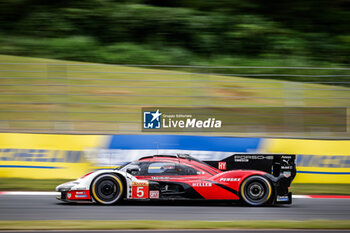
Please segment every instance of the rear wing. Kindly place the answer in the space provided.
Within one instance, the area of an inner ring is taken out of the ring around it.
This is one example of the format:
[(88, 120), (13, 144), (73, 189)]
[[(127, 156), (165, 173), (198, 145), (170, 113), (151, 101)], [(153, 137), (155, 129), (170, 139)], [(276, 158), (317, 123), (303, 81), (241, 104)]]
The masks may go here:
[(257, 170), (266, 172), (271, 174), (276, 177), (282, 175), (286, 177), (290, 177), (292, 181), (296, 174), (295, 155), (283, 154), (234, 154), (220, 161), (203, 161), (206, 163), (222, 171), (242, 169), (247, 170)]

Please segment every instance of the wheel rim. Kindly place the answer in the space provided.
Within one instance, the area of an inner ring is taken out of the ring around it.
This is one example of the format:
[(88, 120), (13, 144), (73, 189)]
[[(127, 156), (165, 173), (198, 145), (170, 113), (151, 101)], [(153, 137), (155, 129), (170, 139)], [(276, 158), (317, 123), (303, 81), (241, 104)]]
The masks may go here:
[(119, 179), (112, 175), (110, 175), (106, 174), (108, 175), (103, 175), (99, 177), (94, 181), (92, 189), (93, 193), (93, 196), (97, 202), (104, 204), (112, 204), (116, 202), (120, 199), (122, 192), (122, 185)]
[(247, 196), (251, 199), (255, 200), (259, 200), (264, 196), (265, 192), (265, 188), (261, 183), (257, 182), (253, 182), (249, 184), (247, 188)]
[(270, 199), (271, 193), (271, 186), (268, 180), (267, 181), (264, 177), (256, 176), (255, 176), (247, 178), (242, 184), (241, 193), (242, 197), (245, 202), (251, 205), (255, 205), (255, 206), (264, 204), (264, 203)]

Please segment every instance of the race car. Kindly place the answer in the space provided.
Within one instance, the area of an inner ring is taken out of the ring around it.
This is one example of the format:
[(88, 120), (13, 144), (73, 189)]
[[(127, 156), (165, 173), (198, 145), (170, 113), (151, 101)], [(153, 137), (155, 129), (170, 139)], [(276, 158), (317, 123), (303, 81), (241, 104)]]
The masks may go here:
[(188, 155), (180, 154), (178, 155), (157, 155), (144, 157), (116, 169), (106, 170), (97, 170), (86, 174), (77, 180), (59, 185), (55, 190), (60, 193), (58, 199), (68, 202), (89, 202), (107, 205), (116, 204), (123, 200), (236, 200), (252, 206), (258, 206), (266, 204), (292, 204), (292, 195), (289, 188), (296, 174), (295, 155), (269, 154), (234, 154), (220, 161), (201, 161)]

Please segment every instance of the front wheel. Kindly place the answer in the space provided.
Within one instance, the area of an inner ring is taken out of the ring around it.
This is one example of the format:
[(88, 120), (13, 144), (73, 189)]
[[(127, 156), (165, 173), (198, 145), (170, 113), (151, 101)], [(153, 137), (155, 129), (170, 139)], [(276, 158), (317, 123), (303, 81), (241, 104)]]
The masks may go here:
[(98, 203), (107, 205), (108, 204), (114, 204), (121, 200), (123, 193), (123, 183), (121, 179), (117, 176), (112, 174), (102, 174), (94, 179), (91, 186), (91, 191), (93, 199)]
[(241, 197), (244, 202), (250, 205), (255, 206), (263, 205), (265, 203), (270, 199), (272, 191), (271, 185), (269, 181), (265, 177), (261, 176), (251, 176), (244, 180), (241, 186), (240, 191)]

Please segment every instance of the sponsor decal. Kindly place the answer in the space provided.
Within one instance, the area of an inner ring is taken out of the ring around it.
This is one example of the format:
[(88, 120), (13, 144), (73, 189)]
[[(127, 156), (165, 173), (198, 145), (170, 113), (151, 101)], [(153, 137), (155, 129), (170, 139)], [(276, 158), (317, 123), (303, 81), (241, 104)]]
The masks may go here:
[(265, 160), (265, 159), (269, 160), (273, 160), (273, 156), (254, 155), (236, 155), (238, 156), (234, 156), (234, 161), (237, 162), (249, 162), (250, 159), (257, 160)]
[(87, 195), (75, 195), (76, 198), (87, 198)]
[(221, 178), (220, 181), (225, 182), (237, 182), (241, 180), (241, 178)]
[(157, 190), (151, 190), (150, 193), (149, 197), (150, 195), (150, 199), (158, 199), (159, 197), (159, 191)]
[(218, 169), (222, 170), (226, 170), (226, 162), (219, 162), (218, 165)]
[(289, 171), (284, 171), (283, 174), (283, 176), (287, 178), (291, 176), (291, 172)]
[(67, 192), (67, 199), (89, 199), (90, 197), (89, 191), (69, 191), (71, 192)]
[(192, 186), (195, 187), (211, 187), (212, 185), (212, 183), (192, 183)]
[(148, 182), (132, 182), (132, 186), (148, 186)]
[(80, 195), (85, 194), (85, 191), (81, 191), (83, 192), (76, 192), (77, 195)]
[(287, 196), (277, 196), (277, 201), (280, 202), (285, 201), (289, 201), (289, 197)]
[(147, 182), (143, 182), (139, 181), (137, 182), (132, 182), (132, 198), (139, 199), (144, 199), (149, 197), (149, 183)]
[(167, 179), (170, 179), (170, 177), (151, 177), (152, 180)]

